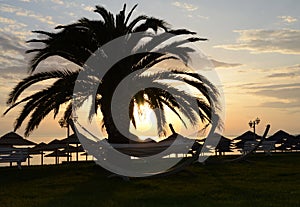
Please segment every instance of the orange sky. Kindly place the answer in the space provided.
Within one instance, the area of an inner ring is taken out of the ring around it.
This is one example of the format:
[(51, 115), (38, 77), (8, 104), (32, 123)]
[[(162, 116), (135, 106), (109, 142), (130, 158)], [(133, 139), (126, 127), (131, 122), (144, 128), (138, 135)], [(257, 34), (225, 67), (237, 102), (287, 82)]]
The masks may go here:
[[(300, 1), (292, 0), (283, 1), (275, 0), (260, 1), (256, 0), (247, 2), (234, 0), (224, 1), (217, 0), (207, 1), (147, 1), (140, 1), (136, 14), (146, 14), (164, 19), (175, 28), (183, 27), (197, 32), (200, 36), (209, 38), (208, 42), (196, 44), (208, 56), (215, 65), (216, 70), (223, 86), (225, 101), (225, 136), (238, 135), (250, 129), (248, 125), (249, 121), (259, 117), (262, 121), (257, 127), (258, 133), (262, 133), (266, 124), (271, 123), (270, 135), (281, 128), (292, 134), (300, 134), (300, 39), (300, 18), (299, 13)], [(0, 78), (0, 111), (4, 112), (6, 108), (6, 100), (10, 90), (23, 78), (27, 76), (27, 64), (30, 57), (25, 55), (24, 51), (29, 47), (24, 42), (35, 36), (29, 31), (36, 30), (45, 30), (52, 31), (55, 26), (61, 24), (69, 24), (84, 16), (95, 19), (100, 18), (90, 10), (95, 6), (95, 1), (48, 1), (44, 2), (22, 1), (4, 1), (0, 2), (0, 48), (2, 52), (0, 56), (1, 69)], [(30, 138), (40, 142), (47, 138), (57, 138), (65, 136), (66, 130), (59, 127), (58, 121), (49, 116), (32, 134)], [(14, 120), (22, 108), (18, 108), (4, 117), (0, 117), (0, 136), (12, 130)], [(106, 1), (96, 2), (103, 3), (107, 8), (115, 13), (121, 9), (124, 1)], [(49, 62), (42, 67), (60, 67), (58, 63)], [(128, 2), (128, 8), (132, 8), (133, 2)], [(23, 134), (23, 127), (17, 133)]]

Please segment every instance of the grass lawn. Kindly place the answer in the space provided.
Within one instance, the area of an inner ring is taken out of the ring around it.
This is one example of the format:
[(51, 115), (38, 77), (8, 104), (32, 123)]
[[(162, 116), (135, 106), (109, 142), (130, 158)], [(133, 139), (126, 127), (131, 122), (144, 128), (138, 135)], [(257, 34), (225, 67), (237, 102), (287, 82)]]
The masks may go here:
[(0, 207), (64, 207), (68, 206), (75, 207), (96, 207), (129, 206), (147, 207), (160, 206), (195, 206), (199, 207), (212, 206), (221, 207), (248, 206), (263, 207), (270, 206), (287, 207), (300, 206), (300, 153), (278, 153), (271, 156), (256, 155), (249, 158), (250, 162), (218, 164), (197, 164), (190, 166), (187, 170), (168, 177), (131, 179), (128, 183), (119, 177), (107, 178), (110, 173), (92, 163), (77, 163), (58, 165), (24, 167), (20, 170), (7, 167), (0, 168)]

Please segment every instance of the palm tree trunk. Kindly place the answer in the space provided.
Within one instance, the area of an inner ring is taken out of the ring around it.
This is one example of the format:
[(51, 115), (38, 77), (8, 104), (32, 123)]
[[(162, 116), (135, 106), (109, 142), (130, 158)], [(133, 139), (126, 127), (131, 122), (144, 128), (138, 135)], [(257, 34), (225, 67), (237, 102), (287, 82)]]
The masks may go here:
[(127, 145), (130, 141), (130, 137), (134, 137), (137, 138), (136, 136), (129, 132), (130, 125), (130, 121), (128, 111), (129, 111), (128, 106), (123, 106), (121, 103), (118, 107), (117, 111), (122, 111), (119, 116), (117, 122), (118, 120), (119, 125), (117, 127), (113, 119), (111, 105), (111, 101), (103, 101), (101, 106), (101, 110), (103, 115), (103, 119), (107, 134), (108, 134), (108, 142), (111, 143), (116, 143), (120, 144), (127, 143)]

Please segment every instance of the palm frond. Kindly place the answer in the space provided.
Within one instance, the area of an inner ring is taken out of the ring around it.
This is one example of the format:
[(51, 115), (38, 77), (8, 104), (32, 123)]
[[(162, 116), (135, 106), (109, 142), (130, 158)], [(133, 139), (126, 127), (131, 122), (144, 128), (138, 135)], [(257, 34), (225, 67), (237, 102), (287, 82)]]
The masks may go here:
[(73, 77), (74, 80), (77, 77), (78, 73), (79, 72), (72, 72), (65, 70), (63, 71), (57, 70), (55, 71), (43, 72), (34, 74), (24, 79), (16, 85), (9, 95), (9, 97), (7, 101), (7, 104), (14, 104), (15, 102), (19, 97), (21, 93), (29, 87), (36, 83), (38, 83), (42, 81), (47, 80), (59, 78), (61, 79)]
[(133, 12), (136, 8), (138, 5), (139, 4), (135, 4), (128, 14), (124, 23), (126, 26)]
[(107, 11), (104, 7), (100, 6), (96, 6), (96, 9), (93, 11), (100, 14), (104, 20), (107, 26), (111, 28), (114, 28), (115, 26), (115, 22), (113, 14)]

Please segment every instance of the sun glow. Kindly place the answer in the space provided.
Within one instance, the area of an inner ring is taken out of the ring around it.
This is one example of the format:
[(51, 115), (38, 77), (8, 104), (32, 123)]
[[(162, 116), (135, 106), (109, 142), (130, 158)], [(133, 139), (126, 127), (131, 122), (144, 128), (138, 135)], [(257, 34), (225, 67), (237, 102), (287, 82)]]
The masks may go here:
[(145, 103), (144, 104), (138, 105), (136, 104), (134, 108), (134, 116), (136, 123), (136, 128), (132, 127), (131, 127), (130, 131), (138, 136), (142, 140), (144, 140), (148, 138), (153, 138), (157, 137), (157, 133), (156, 124), (157, 123), (156, 118), (154, 111), (150, 108), (149, 104)]

